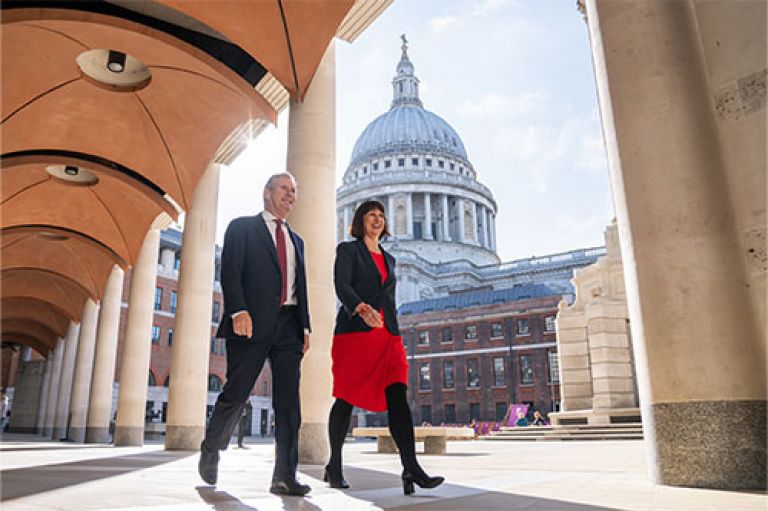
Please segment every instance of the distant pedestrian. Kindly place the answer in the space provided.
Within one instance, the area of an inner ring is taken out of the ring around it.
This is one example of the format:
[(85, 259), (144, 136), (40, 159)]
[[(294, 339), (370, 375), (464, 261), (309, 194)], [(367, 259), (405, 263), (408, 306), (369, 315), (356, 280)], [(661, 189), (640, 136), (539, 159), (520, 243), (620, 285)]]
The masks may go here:
[(2, 392), (0, 395), (0, 431), (5, 431), (6, 422), (6, 418), (8, 410), (8, 398), (6, 393)]
[(539, 411), (534, 411), (533, 415), (533, 419), (531, 424), (534, 426), (543, 426), (548, 424)]
[(527, 427), (529, 424), (525, 414), (523, 411), (519, 411), (517, 415), (517, 419), (515, 423), (515, 426), (520, 427)]
[(253, 407), (248, 399), (243, 407), (241, 414), (238, 425), (238, 434), (237, 432), (238, 446), (240, 448), (247, 449), (247, 446), (243, 445), (244, 438), (246, 434), (252, 413)]

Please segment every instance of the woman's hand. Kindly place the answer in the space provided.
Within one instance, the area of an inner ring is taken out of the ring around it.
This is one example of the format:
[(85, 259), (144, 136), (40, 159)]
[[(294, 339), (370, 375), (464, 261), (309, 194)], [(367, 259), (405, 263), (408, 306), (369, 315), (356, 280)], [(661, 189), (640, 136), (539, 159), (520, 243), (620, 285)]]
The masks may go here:
[(362, 301), (355, 309), (355, 311), (363, 320), (369, 327), (374, 328), (381, 328), (383, 325), (383, 321), (380, 313), (368, 304)]

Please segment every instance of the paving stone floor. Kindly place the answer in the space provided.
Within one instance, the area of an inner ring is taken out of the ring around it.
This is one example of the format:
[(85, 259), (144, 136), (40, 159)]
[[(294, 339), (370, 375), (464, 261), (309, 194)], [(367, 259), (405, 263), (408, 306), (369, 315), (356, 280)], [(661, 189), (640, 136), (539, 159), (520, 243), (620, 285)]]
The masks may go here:
[(42, 441), (34, 435), (5, 434), (0, 442), (1, 507), (3, 511), (106, 510), (329, 511), (413, 510), (418, 511), (516, 510), (571, 511), (624, 510), (765, 511), (768, 507), (768, 496), (758, 492), (735, 492), (656, 486), (648, 479), (642, 441), (496, 442), (470, 441), (449, 443), (447, 455), (424, 455), (419, 459), (428, 473), (444, 475), (447, 483), (434, 490), (416, 490), (415, 496), (403, 496), (399, 478), (400, 467), (397, 455), (377, 454), (374, 441), (350, 441), (345, 448), (345, 476), (353, 487), (344, 491), (331, 489), (321, 481), (322, 466), (301, 465), (299, 479), (314, 488), (307, 498), (279, 497), (268, 493), (273, 451), (271, 442), (254, 441), (245, 449), (231, 448), (222, 454), (218, 486), (206, 486), (197, 475), (197, 452), (164, 452), (161, 442), (138, 448), (119, 448), (103, 445)]

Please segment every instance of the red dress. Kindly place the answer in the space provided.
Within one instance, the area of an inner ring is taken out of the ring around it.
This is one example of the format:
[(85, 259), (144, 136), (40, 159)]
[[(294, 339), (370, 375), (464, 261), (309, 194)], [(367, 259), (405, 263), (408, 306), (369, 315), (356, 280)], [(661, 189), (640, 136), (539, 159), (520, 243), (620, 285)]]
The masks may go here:
[[(379, 412), (386, 411), (385, 388), (394, 383), (408, 383), (408, 365), (402, 338), (391, 334), (386, 326), (366, 332), (354, 332), (335, 335), (333, 339), (332, 352), (333, 396), (344, 400), (353, 405), (370, 411)], [(388, 274), (383, 254), (370, 252), (381, 276), (382, 284), (386, 279)]]

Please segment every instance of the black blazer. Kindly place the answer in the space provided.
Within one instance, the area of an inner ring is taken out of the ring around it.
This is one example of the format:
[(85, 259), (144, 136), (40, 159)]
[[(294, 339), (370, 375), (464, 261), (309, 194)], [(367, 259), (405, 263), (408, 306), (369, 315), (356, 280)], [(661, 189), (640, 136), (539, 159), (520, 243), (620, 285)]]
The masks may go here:
[(334, 269), (334, 282), (337, 296), (342, 304), (337, 315), (334, 333), (365, 332), (372, 330), (354, 311), (359, 303), (366, 302), (378, 311), (383, 309), (385, 325), (394, 336), (399, 334), (395, 303), (396, 280), (394, 271), (396, 261), (391, 255), (382, 249), (387, 267), (388, 275), (384, 283), (381, 283), (381, 276), (363, 240), (350, 241), (338, 244)]
[[(217, 332), (217, 337), (236, 338), (244, 339), (232, 331), (231, 313), (247, 309), (252, 319), (253, 325), (253, 340), (258, 341), (264, 340), (273, 332), (279, 311), (282, 282), (275, 244), (263, 218), (260, 214), (255, 216), (237, 218), (229, 224), (225, 236), (221, 259), (221, 278), (224, 302), (224, 314)], [(296, 251), (296, 287), (299, 312), (303, 328), (310, 329), (303, 240), (289, 228), (288, 230)]]

